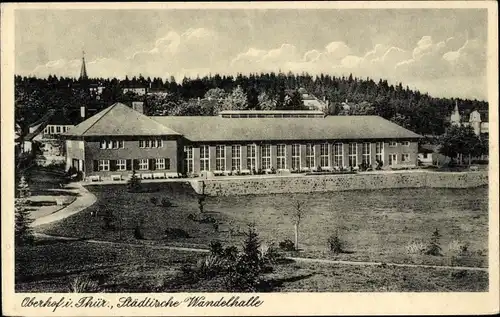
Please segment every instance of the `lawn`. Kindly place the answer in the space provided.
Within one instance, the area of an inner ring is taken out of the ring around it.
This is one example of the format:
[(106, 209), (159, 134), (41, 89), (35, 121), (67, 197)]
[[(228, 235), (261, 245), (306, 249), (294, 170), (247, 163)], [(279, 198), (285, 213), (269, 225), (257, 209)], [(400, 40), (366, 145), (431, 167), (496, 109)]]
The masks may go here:
[[(172, 284), (184, 264), (193, 264), (205, 254), (197, 253), (154, 249), (146, 247), (95, 244), (82, 241), (58, 241), (45, 240), (32, 247), (16, 248), (16, 292), (68, 292), (70, 283), (78, 276), (88, 276), (99, 283), (100, 291), (109, 292), (198, 292), (225, 291), (219, 280), (203, 280), (194, 284), (176, 285)], [(273, 287), (273, 291), (285, 292), (298, 291), (363, 292), (442, 291), (486, 291), (488, 287), (488, 277), (486, 272), (456, 271), (422, 268), (404, 268), (373, 266), (354, 266), (317, 264), (292, 262), (275, 266), (274, 272), (263, 276)]]
[[(137, 241), (133, 234), (138, 225), (144, 237), (139, 243), (147, 243), (205, 247), (212, 241), (217, 239), (229, 244), (240, 245), (241, 235), (230, 234), (227, 229), (231, 227), (235, 231), (244, 231), (247, 223), (254, 223), (263, 243), (277, 242), (287, 239), (293, 239), (293, 227), (289, 214), (293, 201), (305, 201), (306, 214), (300, 225), (301, 249), (299, 256), (350, 260), (443, 265), (478, 266), (487, 267), (488, 204), (487, 199), (487, 187), (462, 190), (450, 189), (408, 189), (284, 195), (208, 197), (204, 204), (204, 210), (220, 222), (218, 229), (209, 223), (200, 223), (189, 219), (188, 215), (198, 213), (198, 200), (188, 183), (150, 183), (143, 185), (148, 192), (142, 193), (128, 193), (124, 185), (87, 186), (99, 200), (87, 210), (56, 223), (42, 226), (39, 230), (48, 234), (119, 241)], [(442, 256), (412, 254), (407, 251), (410, 246), (418, 243), (427, 244), (435, 228), (439, 231)], [(331, 255), (327, 248), (327, 238), (336, 231), (344, 245), (345, 254)], [(106, 210), (111, 210), (116, 218), (116, 230), (105, 230), (102, 216)], [(189, 238), (167, 235), (166, 230), (181, 229), (189, 234)], [(167, 197), (173, 203), (173, 207), (164, 207), (158, 202)], [(467, 252), (458, 252), (458, 246), (467, 244)], [(159, 200), (155, 205), (151, 201), (152, 196)], [(97, 216), (90, 216), (95, 211)]]

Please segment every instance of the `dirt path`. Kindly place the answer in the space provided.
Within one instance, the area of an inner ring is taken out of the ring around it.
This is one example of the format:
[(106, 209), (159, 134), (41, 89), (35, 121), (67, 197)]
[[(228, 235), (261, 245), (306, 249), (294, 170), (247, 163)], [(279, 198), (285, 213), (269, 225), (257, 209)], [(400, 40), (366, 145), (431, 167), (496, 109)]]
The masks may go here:
[(36, 227), (42, 225), (47, 224), (61, 220), (86, 209), (97, 201), (97, 198), (79, 183), (73, 183), (69, 184), (70, 189), (67, 192), (79, 193), (74, 202), (56, 212), (36, 219), (32, 222), (31, 226)]
[[(312, 258), (292, 257), (288, 257), (286, 258), (298, 262), (309, 263), (313, 263), (337, 265), (348, 265), (371, 266), (381, 266), (383, 265), (388, 266), (416, 268), (426, 268), (439, 269), (456, 270), (479, 271), (483, 271), (488, 272), (488, 268), (476, 267), (450, 266), (427, 265), (419, 264), (388, 263), (377, 262), (355, 261), (332, 260)], [(42, 238), (59, 240), (70, 241), (81, 241), (89, 243), (121, 246), (138, 247), (147, 247), (157, 249), (171, 250), (193, 252), (206, 253), (211, 252), (207, 249), (191, 248), (170, 246), (139, 244), (107, 241), (99, 240), (74, 238), (48, 235), (39, 233), (35, 233), (35, 236)]]

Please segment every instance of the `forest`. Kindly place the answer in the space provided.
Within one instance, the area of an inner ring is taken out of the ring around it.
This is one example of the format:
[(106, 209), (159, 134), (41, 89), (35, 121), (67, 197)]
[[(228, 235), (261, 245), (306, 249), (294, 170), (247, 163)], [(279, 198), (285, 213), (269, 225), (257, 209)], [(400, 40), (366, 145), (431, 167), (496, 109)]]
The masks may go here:
[[(474, 110), (487, 111), (488, 103), (484, 101), (449, 98), (438, 98), (410, 89), (402, 84), (390, 85), (387, 80), (375, 81), (369, 78), (357, 78), (352, 75), (339, 77), (324, 74), (313, 76), (306, 74), (261, 73), (255, 74), (230, 76), (212, 75), (199, 78), (185, 78), (179, 83), (172, 77), (167, 79), (138, 76), (121, 80), (114, 78), (92, 78), (81, 80), (74, 78), (51, 76), (43, 78), (15, 76), (15, 114), (16, 122), (22, 130), (52, 109), (64, 116), (70, 116), (79, 112), (80, 106), (85, 105), (88, 109), (101, 110), (116, 102), (144, 101), (147, 115), (215, 115), (219, 111), (225, 109), (303, 109), (303, 105), (298, 89), (303, 88), (319, 99), (328, 101), (327, 115), (378, 115), (423, 135), (435, 136), (444, 134), (449, 118), (456, 102), (464, 116)], [(129, 92), (123, 94), (123, 88), (142, 87), (152, 90), (163, 90), (164, 94), (149, 94), (142, 96)], [(100, 94), (90, 93), (90, 87), (102, 87)], [(341, 105), (347, 102), (350, 106), (347, 111)]]

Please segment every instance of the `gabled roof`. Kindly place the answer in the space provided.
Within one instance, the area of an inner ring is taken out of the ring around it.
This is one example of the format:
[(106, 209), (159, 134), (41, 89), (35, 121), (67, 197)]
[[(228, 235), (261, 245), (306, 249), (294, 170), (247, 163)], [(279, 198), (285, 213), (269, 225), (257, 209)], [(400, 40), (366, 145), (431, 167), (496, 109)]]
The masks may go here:
[(421, 136), (379, 116), (328, 116), (324, 118), (225, 118), (218, 116), (156, 116), (151, 118), (160, 123), (171, 128), (185, 136), (189, 141), (255, 141), (278, 140), (330, 140), (335, 139), (342, 140), (371, 139), (412, 139), (421, 138)]
[(116, 103), (111, 106), (94, 115), (63, 134), (63, 136), (144, 136), (167, 135), (179, 135), (179, 134), (145, 115), (121, 103)]

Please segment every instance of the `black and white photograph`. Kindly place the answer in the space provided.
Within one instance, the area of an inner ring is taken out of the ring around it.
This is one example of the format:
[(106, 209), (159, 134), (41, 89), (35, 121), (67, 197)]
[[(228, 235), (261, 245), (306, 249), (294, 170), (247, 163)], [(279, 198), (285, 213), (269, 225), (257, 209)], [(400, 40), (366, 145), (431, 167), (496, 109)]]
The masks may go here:
[[(10, 293), (25, 316), (36, 314), (36, 309), (46, 309), (48, 314), (93, 314), (91, 308), (108, 310), (108, 314), (143, 314), (139, 308), (220, 308), (249, 310), (271, 305), (270, 295), (323, 296), (330, 294), (444, 294), (498, 295), (498, 261), (498, 66), (497, 9), (493, 1), (434, 5), (383, 6), (372, 3), (259, 3), (215, 3), (118, 5), (76, 4), (2, 5), (2, 20), (9, 8), (9, 19), (2, 24), (2, 149), (2, 185), (2, 202), (3, 262), (10, 260)], [(498, 298), (482, 308), (498, 309)]]

